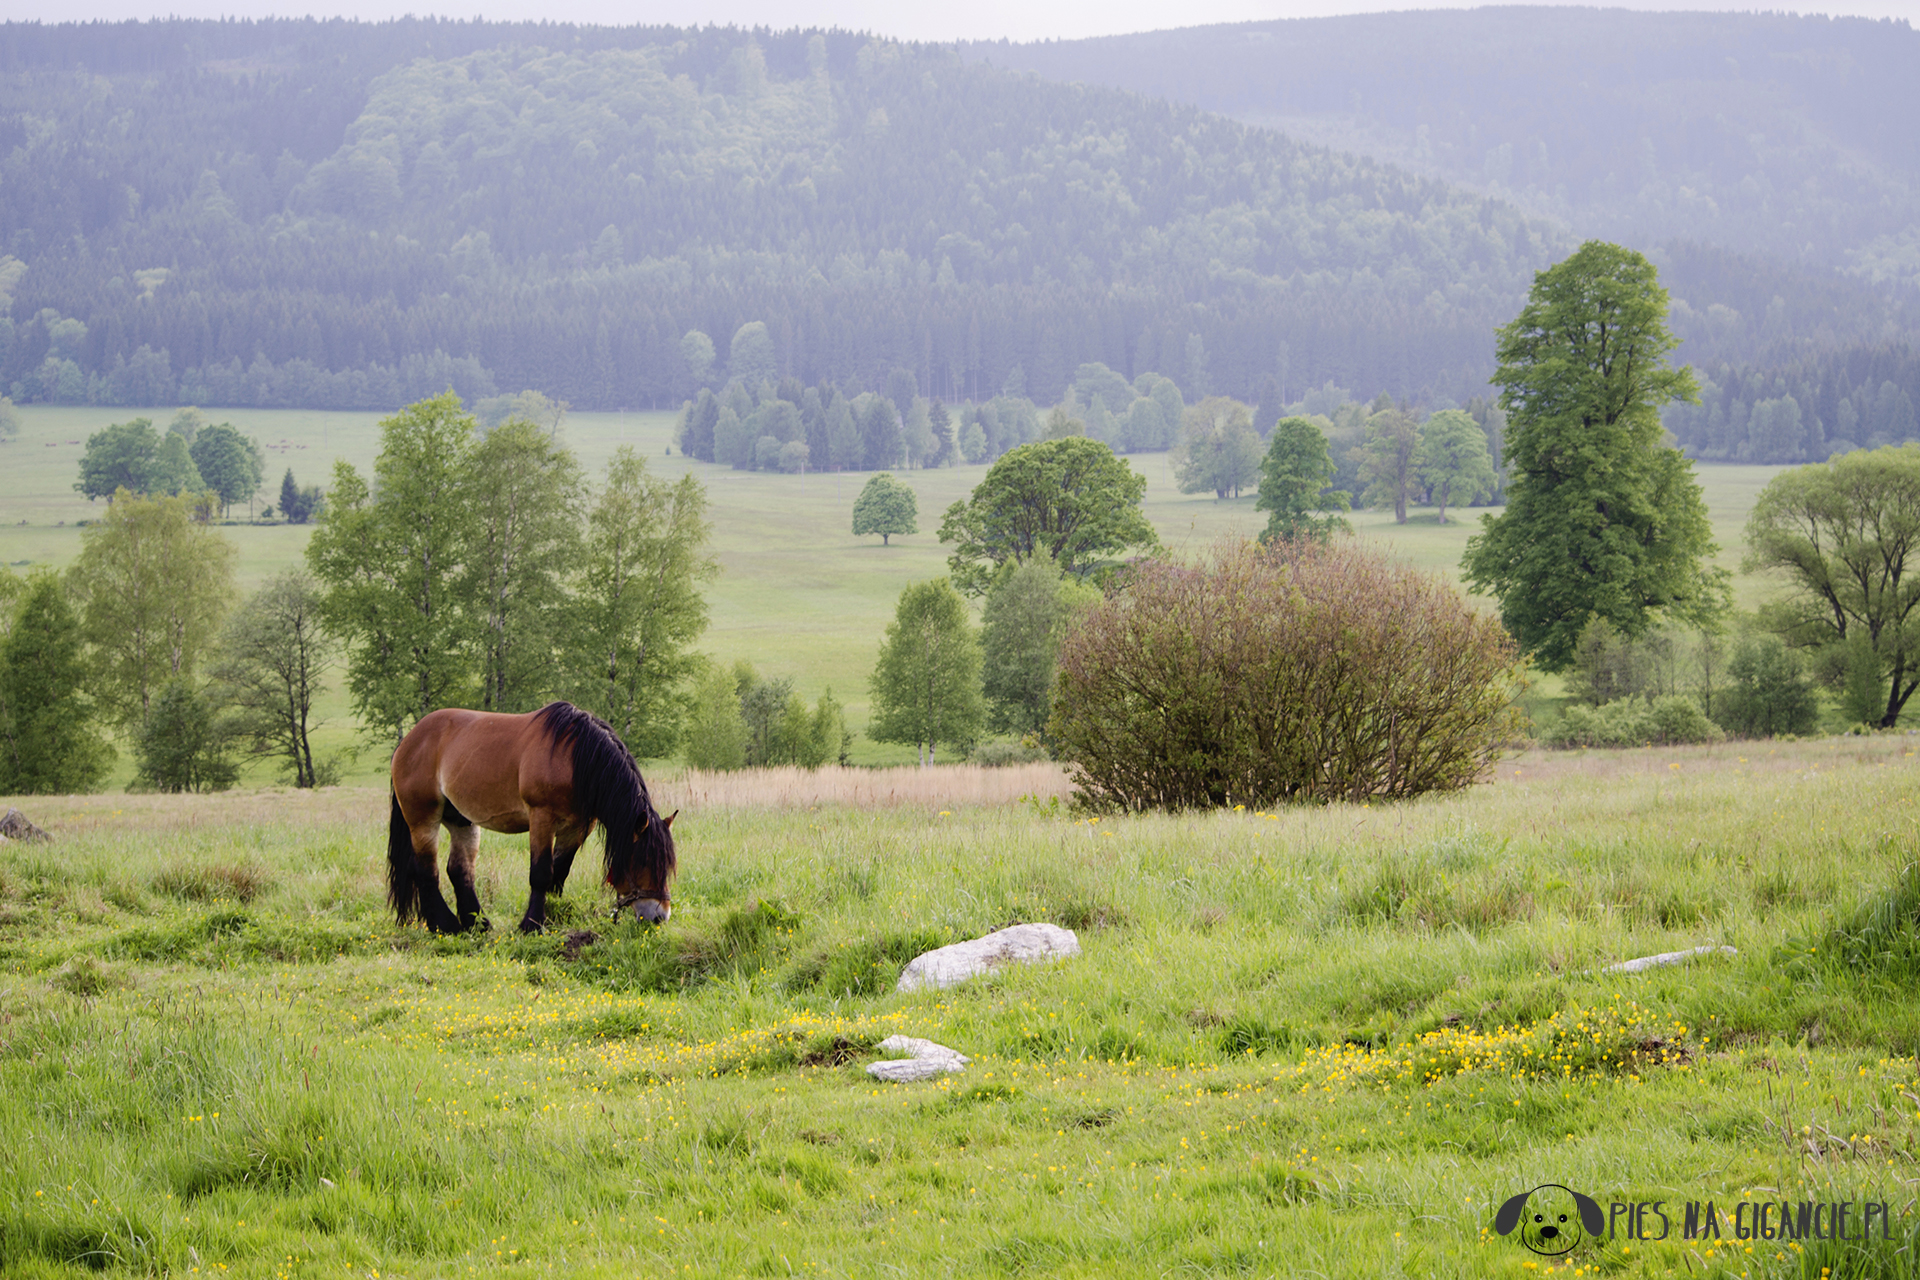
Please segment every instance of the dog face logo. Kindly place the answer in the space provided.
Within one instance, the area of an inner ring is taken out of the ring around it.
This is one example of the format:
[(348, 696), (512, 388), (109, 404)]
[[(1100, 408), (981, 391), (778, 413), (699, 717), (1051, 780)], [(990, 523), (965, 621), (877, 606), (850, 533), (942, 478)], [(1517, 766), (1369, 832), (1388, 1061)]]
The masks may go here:
[(1547, 1184), (1508, 1199), (1498, 1210), (1494, 1222), (1495, 1231), (1504, 1237), (1519, 1228), (1521, 1243), (1538, 1255), (1554, 1257), (1569, 1253), (1581, 1243), (1587, 1234), (1602, 1235), (1605, 1226), (1604, 1215), (1594, 1200), (1559, 1184)]

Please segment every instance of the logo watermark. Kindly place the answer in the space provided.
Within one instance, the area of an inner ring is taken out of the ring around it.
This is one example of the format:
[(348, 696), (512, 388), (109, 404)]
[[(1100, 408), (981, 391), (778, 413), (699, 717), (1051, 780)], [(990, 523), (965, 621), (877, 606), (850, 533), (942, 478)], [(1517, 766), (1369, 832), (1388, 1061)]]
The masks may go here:
[(1588, 1239), (1641, 1242), (1679, 1240), (1853, 1241), (1892, 1240), (1890, 1204), (1882, 1201), (1755, 1201), (1744, 1199), (1723, 1205), (1711, 1201), (1607, 1201), (1603, 1209), (1601, 1201), (1560, 1184), (1545, 1184), (1505, 1200), (1494, 1217), (1493, 1230), (1501, 1236), (1515, 1235), (1528, 1250), (1548, 1258), (1567, 1254)]

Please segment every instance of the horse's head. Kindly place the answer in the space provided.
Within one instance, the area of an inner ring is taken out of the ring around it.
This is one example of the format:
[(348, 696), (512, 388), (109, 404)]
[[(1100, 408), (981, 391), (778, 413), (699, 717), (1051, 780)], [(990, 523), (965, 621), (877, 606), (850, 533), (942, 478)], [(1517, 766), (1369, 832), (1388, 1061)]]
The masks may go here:
[(672, 911), (668, 883), (675, 870), (676, 858), (671, 826), (678, 810), (663, 819), (648, 805), (642, 805), (640, 825), (629, 835), (624, 855), (612, 857), (607, 879), (616, 894), (615, 915), (631, 906), (636, 921), (649, 924), (665, 924)]

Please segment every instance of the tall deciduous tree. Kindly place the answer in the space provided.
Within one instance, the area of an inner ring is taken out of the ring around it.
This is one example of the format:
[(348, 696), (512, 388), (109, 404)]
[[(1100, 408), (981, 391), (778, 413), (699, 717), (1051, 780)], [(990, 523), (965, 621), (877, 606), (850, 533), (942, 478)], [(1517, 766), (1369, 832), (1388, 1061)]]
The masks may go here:
[(1362, 496), (1363, 503), (1371, 507), (1392, 507), (1397, 523), (1406, 523), (1408, 501), (1419, 497), (1420, 479), (1415, 464), (1418, 430), (1411, 414), (1404, 409), (1387, 406), (1373, 413), (1367, 419), (1365, 440), (1357, 452), (1360, 479), (1368, 485)]
[(983, 713), (981, 686), (982, 654), (963, 599), (945, 578), (908, 586), (901, 596), (870, 681), (874, 717), (867, 733), (876, 741), (915, 745), (921, 766), (932, 764), (936, 747), (944, 743), (963, 750), (978, 737)]
[(230, 425), (222, 423), (205, 426), (195, 433), (190, 451), (191, 456), (206, 486), (218, 494), (224, 508), (250, 500), (260, 487), (264, 474), (264, 460), (254, 443)]
[(1920, 445), (1908, 444), (1839, 455), (1825, 463), (1799, 467), (1779, 474), (1762, 491), (1748, 519), (1746, 569), (1768, 571), (1787, 588), (1784, 597), (1762, 608), (1762, 622), (1796, 647), (1829, 654), (1827, 667), (1852, 669), (1847, 649), (1863, 647), (1872, 653), (1885, 677), (1873, 722), (1891, 728), (1920, 682)]
[(1020, 445), (1000, 456), (966, 502), (956, 502), (944, 513), (939, 540), (957, 544), (949, 562), (953, 583), (972, 596), (984, 595), (995, 573), (1006, 563), (1022, 563), (1042, 551), (1075, 576), (1087, 576), (1104, 558), (1131, 550), (1149, 550), (1158, 546), (1158, 537), (1140, 509), (1147, 481), (1103, 443), (1079, 436)]
[(494, 428), (472, 451), (467, 492), (473, 518), (462, 586), (478, 633), (481, 709), (518, 713), (540, 707), (561, 690), (561, 661), (570, 641), (567, 578), (580, 562), (580, 511), (585, 488), (577, 462), (543, 425), (515, 417)]
[(155, 697), (169, 681), (192, 676), (217, 635), (231, 598), (235, 548), (216, 530), (196, 520), (193, 503), (185, 497), (139, 497), (122, 491), (116, 496), (104, 520), (85, 531), (82, 550), (69, 574), (81, 617), (81, 632), (91, 648), (94, 672), (90, 690), (109, 717), (131, 730), (145, 722)]
[(1460, 410), (1446, 410), (1432, 414), (1419, 430), (1419, 441), (1411, 461), (1438, 508), (1440, 522), (1444, 524), (1447, 505), (1469, 503), (1493, 494), (1496, 478), (1485, 432), (1468, 413)]
[(871, 477), (855, 500), (852, 510), (852, 531), (855, 536), (879, 534), (887, 546), (892, 535), (909, 535), (917, 533), (917, 498), (912, 488), (888, 473), (882, 472)]
[(87, 672), (82, 655), (77, 622), (56, 575), (41, 571), (29, 579), (4, 641), (0, 641), (0, 794), (45, 794), (92, 791), (98, 787), (114, 754), (94, 728), (95, 706), (86, 694)]
[(90, 435), (80, 465), (80, 475), (73, 488), (91, 500), (101, 497), (112, 498), (121, 488), (133, 493), (144, 493), (148, 490), (149, 474), (162, 443), (149, 418), (137, 418), (128, 422), (113, 424)]
[(1668, 368), (1666, 357), (1676, 343), (1666, 325), (1667, 296), (1651, 263), (1634, 251), (1596, 241), (1536, 277), (1527, 303), (1517, 318), (1498, 332), (1496, 382), (1508, 421), (1504, 454), (1512, 475), (1504, 513), (1487, 519), (1466, 550), (1462, 565), (1472, 589), (1497, 596), (1508, 628), (1548, 671), (1564, 669), (1587, 618), (1599, 615), (1629, 637), (1639, 637), (1663, 616), (1682, 623), (1708, 622), (1729, 606), (1728, 575), (1708, 563), (1715, 550), (1700, 490), (1687, 460), (1663, 444), (1659, 409), (1666, 401), (1696, 398), (1691, 370)]
[(382, 448), (375, 464), (376, 492), (349, 463), (337, 462), (327, 508), (307, 546), (307, 565), (325, 589), (321, 621), (346, 644), (348, 698), (364, 725), (398, 739), (412, 723), (432, 710), (461, 702), (472, 692), (474, 636), (458, 590), (474, 519), (466, 490), (474, 425), (454, 392), (417, 403), (381, 423)]
[(1293, 416), (1277, 420), (1262, 462), (1256, 509), (1269, 512), (1268, 524), (1261, 536), (1262, 541), (1303, 538), (1324, 540), (1330, 533), (1351, 528), (1339, 513), (1349, 510), (1349, 493), (1329, 488), (1336, 472), (1324, 433), (1308, 418)]
[(295, 570), (278, 575), (242, 604), (228, 621), (220, 640), (220, 658), (212, 670), (221, 703), (228, 709), (233, 731), (247, 742), (254, 755), (278, 760), (296, 788), (311, 788), (331, 781), (327, 766), (316, 763), (309, 736), (319, 723), (313, 719), (313, 703), (320, 694), (336, 648), (319, 623), (321, 590), (308, 574)]
[(1061, 643), (1075, 618), (1100, 600), (1100, 591), (1068, 578), (1051, 558), (1041, 553), (998, 579), (987, 596), (982, 617), (983, 683), (989, 728), (999, 732), (1045, 735)]
[(1252, 410), (1244, 404), (1225, 397), (1209, 396), (1183, 412), (1181, 436), (1171, 461), (1180, 491), (1190, 493), (1213, 491), (1219, 498), (1238, 497), (1242, 489), (1257, 484), (1262, 456), (1259, 439), (1252, 426)]
[(577, 586), (574, 700), (607, 720), (639, 758), (657, 758), (671, 754), (679, 742), (689, 703), (688, 685), (702, 661), (690, 648), (707, 626), (708, 612), (697, 585), (715, 576), (719, 568), (706, 549), (712, 528), (706, 518), (706, 491), (689, 475), (672, 484), (649, 473), (644, 460), (626, 445), (615, 454), (589, 516), (585, 549)]

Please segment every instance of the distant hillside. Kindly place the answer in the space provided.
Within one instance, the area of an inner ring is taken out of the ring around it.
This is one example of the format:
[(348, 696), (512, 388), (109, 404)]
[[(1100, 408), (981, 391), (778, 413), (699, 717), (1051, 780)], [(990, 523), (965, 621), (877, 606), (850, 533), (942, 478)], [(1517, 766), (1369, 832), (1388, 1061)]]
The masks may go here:
[(951, 52), (829, 32), (575, 28), (408, 20), (382, 24), (296, 22), (0, 26), (0, 253), (0, 299), (12, 295), (0, 336), (0, 385), (26, 398), (380, 405), (451, 382), (469, 395), (532, 386), (586, 407), (676, 403), (696, 388), (680, 344), (690, 329), (712, 335), (724, 366), (729, 338), (743, 323), (766, 321), (782, 374), (878, 387), (895, 367), (911, 370), (927, 395), (992, 396), (1018, 367), (1036, 398), (1057, 397), (1083, 361), (1171, 374), (1188, 388), (1250, 396), (1271, 376), (1292, 392), (1325, 382), (1410, 396), (1471, 395), (1491, 368), (1491, 333), (1569, 240), (1506, 203), (1183, 107), (1112, 89), (1067, 87), (966, 62)]
[(1614, 9), (1504, 6), (1250, 23), (1041, 44), (970, 46), (968, 56), (1066, 81), (1115, 86), (1191, 104), (1501, 196), (1588, 233), (1648, 243), (1685, 239), (1783, 255), (1826, 267), (1881, 260), (1920, 239), (1920, 34), (1903, 22), (1764, 14), (1650, 13)]

